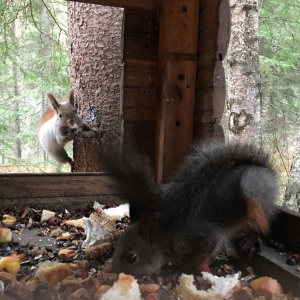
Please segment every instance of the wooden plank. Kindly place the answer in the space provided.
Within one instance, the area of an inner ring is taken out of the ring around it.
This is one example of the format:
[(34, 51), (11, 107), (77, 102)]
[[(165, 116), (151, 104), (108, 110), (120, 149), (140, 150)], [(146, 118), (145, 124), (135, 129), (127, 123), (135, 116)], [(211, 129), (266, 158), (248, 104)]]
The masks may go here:
[(207, 15), (211, 14), (212, 11), (214, 11), (219, 8), (220, 2), (221, 0), (217, 0), (213, 1), (209, 0), (202, 0), (200, 4), (201, 9), (200, 10), (200, 15)]
[[(156, 0), (76, 0), (73, 2), (78, 2), (89, 3), (93, 4), (110, 6), (127, 8), (131, 8), (150, 9), (157, 9), (158, 3)], [(70, 1), (72, 0), (68, 0), (66, 1)]]
[(158, 56), (158, 30), (159, 26), (157, 16), (157, 10), (150, 10), (126, 9), (125, 11), (124, 46), (124, 58), (126, 59), (130, 58), (155, 61), (157, 62)]
[(217, 0), (213, 2), (208, 0), (202, 0), (200, 6), (199, 36), (198, 47), (197, 71), (195, 108), (194, 127), (194, 139), (209, 138), (223, 138), (223, 132), (222, 127), (218, 124), (221, 120), (224, 108), (226, 91), (225, 86), (225, 77), (222, 62), (226, 53), (228, 46), (230, 30), (230, 9), (228, 0)]
[(157, 84), (158, 37), (159, 29), (158, 12), (155, 10), (145, 10), (129, 8), (125, 10), (123, 62), (124, 62), (123, 99), (122, 104), (124, 124), (123, 145), (123, 150), (126, 154), (133, 146), (138, 148), (139, 152), (154, 160), (154, 152), (157, 100)]
[(124, 120), (144, 121), (153, 121), (153, 123), (156, 119), (156, 110), (142, 107), (123, 107), (123, 116)]
[(0, 174), (0, 202), (6, 199), (47, 198), (52, 198), (89, 197), (93, 195), (116, 195), (120, 193), (117, 185), (111, 176), (104, 173), (55, 173), (51, 174)]
[(124, 46), (126, 49), (126, 58), (137, 58), (150, 60), (157, 61), (157, 46), (158, 46), (156, 37), (154, 36), (148, 35), (146, 36), (142, 35), (138, 36), (138, 35), (134, 36), (126, 35), (125, 33)]
[(125, 9), (125, 30), (124, 34), (127, 36), (143, 36), (147, 37), (153, 36), (151, 38), (158, 37), (159, 23), (158, 18), (158, 14), (157, 10), (144, 10), (135, 8)]
[(154, 152), (155, 148), (154, 144), (155, 138), (155, 121), (133, 121), (125, 120), (124, 125), (124, 131), (127, 133), (124, 136), (124, 151), (127, 152), (126, 147), (132, 148), (132, 144), (134, 144), (138, 151), (147, 157), (154, 161)]
[[(195, 103), (194, 130), (194, 138), (198, 139), (202, 135), (201, 133), (199, 137), (199, 128), (207, 128), (202, 126), (205, 124), (209, 125), (213, 127), (220, 122), (224, 110), (226, 90), (225, 83), (225, 75), (223, 67), (221, 61), (217, 60), (214, 67), (214, 72), (207, 72), (200, 77), (198, 72), (199, 87), (200, 86), (202, 87), (197, 90), (196, 97), (197, 101)], [(210, 80), (212, 76), (213, 80)], [(219, 138), (219, 131), (218, 133), (217, 133)], [(211, 137), (209, 132), (210, 139)]]
[(276, 240), (280, 241), (282, 243), (287, 247), (296, 251), (300, 251), (300, 214), (284, 208), (280, 207), (278, 210), (278, 214), (275, 218), (272, 225), (272, 237)]
[(119, 204), (124, 196), (121, 195), (118, 186), (110, 175), (103, 173), (55, 173), (51, 174), (0, 174), (0, 209), (16, 207), (25, 207), (27, 206), (38, 209), (55, 208), (59, 207), (68, 208), (81, 208), (96, 201), (100, 203), (109, 202)]
[(158, 56), (158, 29), (159, 27), (157, 15), (157, 10), (151, 10), (131, 9), (125, 9), (124, 36), (124, 59), (132, 58), (137, 59), (155, 61), (157, 62)]
[[(280, 252), (273, 248), (263, 247), (262, 251), (255, 254), (251, 260), (251, 268), (255, 269), (255, 274), (257, 277), (264, 276), (271, 276), (272, 278), (277, 280), (285, 291), (290, 291), (288, 292), (295, 296), (300, 296), (300, 284), (299, 286), (300, 278), (300, 274), (296, 266), (291, 266), (286, 263), (286, 255)], [(295, 297), (294, 299), (300, 299)]]
[[(206, 64), (206, 68), (197, 73), (197, 91), (196, 95), (198, 96), (198, 94), (205, 96), (205, 91), (213, 88), (215, 84), (214, 83), (214, 69), (216, 61), (215, 63), (215, 61), (212, 63)], [(201, 101), (196, 101), (196, 105), (197, 103), (198, 102), (203, 102)], [(196, 99), (198, 100), (197, 96)]]
[(160, 87), (157, 126), (156, 155), (156, 177), (158, 182), (167, 181), (171, 176), (179, 160), (185, 155), (192, 140), (193, 134), (193, 122), (195, 93), (196, 65), (195, 58), (197, 54), (199, 10), (200, 1), (196, 0), (178, 1), (166, 0), (162, 2), (160, 13), (159, 65), (158, 67)]
[(141, 64), (137, 66), (131, 65), (127, 63), (124, 68), (125, 75), (124, 80), (123, 86), (126, 87), (137, 87), (145, 89), (145, 88), (150, 89), (156, 89), (157, 83), (157, 68), (149, 65)]
[[(297, 266), (288, 265), (286, 261), (288, 255), (274, 247), (264, 246), (261, 252), (256, 254), (251, 262), (251, 266), (255, 271), (256, 274), (260, 276), (271, 274), (273, 278), (278, 280), (283, 287), (285, 291), (290, 291), (295, 296), (300, 294), (300, 274), (297, 270)], [(283, 245), (285, 249), (283, 252), (290, 253), (299, 253), (300, 249), (300, 214), (278, 206), (278, 212), (273, 221), (270, 235), (274, 241)]]
[(89, 195), (91, 196), (65, 197), (58, 197), (36, 198), (25, 198), (19, 197), (21, 198), (7, 199), (1, 199), (0, 205), (0, 209), (4, 209), (15, 208), (15, 207), (20, 208), (30, 207), (36, 209), (44, 209), (63, 208), (74, 209), (81, 208), (81, 209), (88, 205), (92, 204), (96, 201), (99, 203), (111, 203), (118, 204), (122, 203), (120, 195)]
[(203, 140), (212, 139), (217, 140), (224, 141), (224, 131), (222, 126), (218, 124), (214, 123), (210, 122), (212, 123), (200, 123), (195, 126), (194, 131), (194, 136), (196, 139), (198, 143), (200, 141), (198, 140), (205, 139)]
[(141, 88), (137, 87), (137, 88), (133, 87), (133, 88), (124, 87), (123, 91), (124, 107), (139, 107), (141, 106), (148, 109), (152, 109), (155, 110), (157, 105), (156, 101), (156, 93), (157, 93), (156, 89)]
[(141, 60), (142, 59), (129, 58), (125, 57), (124, 59), (124, 63), (125, 63), (126, 67), (130, 72), (131, 68), (133, 69), (140, 68), (155, 69), (156, 71), (157, 67), (157, 61), (146, 60), (145, 58)]

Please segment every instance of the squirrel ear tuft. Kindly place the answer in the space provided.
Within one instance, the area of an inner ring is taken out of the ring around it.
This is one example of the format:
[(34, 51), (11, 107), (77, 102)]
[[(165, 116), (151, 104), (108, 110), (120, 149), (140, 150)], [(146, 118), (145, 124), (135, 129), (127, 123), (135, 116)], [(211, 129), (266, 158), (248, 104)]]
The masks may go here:
[(46, 95), (53, 109), (57, 112), (60, 106), (60, 105), (56, 99), (51, 92), (47, 92)]
[(75, 99), (74, 98), (74, 89), (71, 89), (69, 93), (69, 99), (68, 100), (71, 105), (74, 106)]

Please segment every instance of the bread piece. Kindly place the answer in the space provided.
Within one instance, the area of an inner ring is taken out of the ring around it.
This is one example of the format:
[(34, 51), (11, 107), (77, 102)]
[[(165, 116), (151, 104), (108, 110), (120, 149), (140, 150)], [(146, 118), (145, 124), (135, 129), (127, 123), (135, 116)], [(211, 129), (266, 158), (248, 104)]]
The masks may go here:
[(254, 295), (270, 297), (274, 295), (278, 296), (279, 295), (283, 293), (282, 288), (280, 284), (274, 279), (270, 277), (265, 276), (256, 279), (251, 282), (250, 285), (254, 291)]
[(49, 287), (53, 286), (64, 279), (68, 276), (72, 275), (73, 271), (74, 271), (79, 268), (76, 264), (68, 263), (62, 263), (46, 261), (44, 262), (39, 264), (39, 268), (36, 272), (35, 276), (39, 278), (41, 282)]
[(114, 283), (114, 284), (107, 292), (102, 295), (101, 300), (112, 300), (110, 299), (126, 300), (130, 299), (131, 300), (141, 300), (141, 295), (137, 281), (133, 276), (124, 274), (125, 273), (121, 273), (120, 272), (118, 281)]
[(203, 278), (211, 284), (211, 287), (205, 291), (206, 290), (198, 290), (194, 284), (194, 276), (190, 275), (182, 274), (179, 280), (179, 285), (175, 289), (177, 296), (182, 300), (191, 300), (214, 299), (225, 299), (229, 297), (236, 289), (240, 287), (240, 282), (238, 279), (238, 274), (233, 275), (229, 275), (225, 277), (221, 277), (215, 276), (210, 273), (202, 272)]
[(9, 242), (12, 240), (12, 233), (10, 229), (8, 228), (0, 228), (0, 243), (4, 243)]

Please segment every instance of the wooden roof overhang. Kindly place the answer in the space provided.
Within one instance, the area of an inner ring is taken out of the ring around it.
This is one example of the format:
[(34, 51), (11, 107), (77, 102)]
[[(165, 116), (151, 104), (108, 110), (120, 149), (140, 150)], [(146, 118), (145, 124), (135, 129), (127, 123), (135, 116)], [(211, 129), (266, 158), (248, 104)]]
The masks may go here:
[(82, 2), (119, 7), (124, 7), (123, 47), (124, 77), (122, 92), (123, 97), (122, 102), (124, 125), (124, 150), (134, 140), (139, 144), (139, 148), (153, 158), (155, 165), (157, 182), (166, 181), (170, 178), (176, 164), (186, 153), (193, 140), (204, 138), (222, 138), (222, 127), (218, 124), (221, 119), (225, 101), (225, 78), (222, 63), (227, 51), (230, 34), (230, 12), (228, 0), (175, 0), (78, 0)]
[(125, 8), (145, 9), (153, 9), (157, 10), (159, 6), (159, 1), (155, 0), (81, 0), (77, 1), (75, 2), (80, 2), (94, 4), (110, 6)]

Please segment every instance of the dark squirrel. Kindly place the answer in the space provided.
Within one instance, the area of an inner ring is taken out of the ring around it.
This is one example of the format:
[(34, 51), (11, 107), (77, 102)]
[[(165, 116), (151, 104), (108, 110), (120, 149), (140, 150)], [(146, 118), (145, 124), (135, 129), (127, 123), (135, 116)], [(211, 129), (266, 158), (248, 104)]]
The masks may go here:
[(269, 156), (261, 150), (252, 145), (228, 144), (211, 142), (194, 147), (194, 153), (187, 157), (184, 165), (172, 182), (159, 186), (155, 184), (150, 165), (136, 159), (122, 158), (121, 162), (114, 162), (110, 159), (109, 167), (114, 173), (128, 198), (130, 206), (130, 215), (132, 223), (120, 238), (114, 251), (112, 270), (116, 273), (124, 272), (137, 276), (154, 273), (163, 266), (170, 263), (177, 266), (196, 268), (200, 270), (205, 265), (209, 263), (210, 259), (218, 249), (221, 243), (228, 239), (238, 232), (243, 230), (252, 233), (266, 235), (269, 231), (269, 223), (277, 211), (274, 204), (278, 191), (278, 185), (276, 173), (271, 164)]

